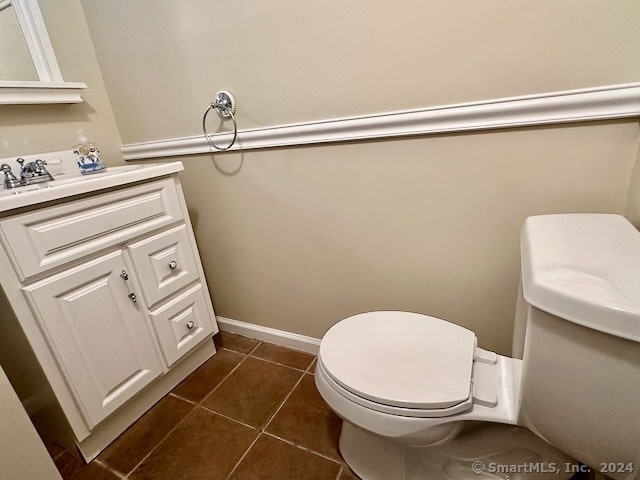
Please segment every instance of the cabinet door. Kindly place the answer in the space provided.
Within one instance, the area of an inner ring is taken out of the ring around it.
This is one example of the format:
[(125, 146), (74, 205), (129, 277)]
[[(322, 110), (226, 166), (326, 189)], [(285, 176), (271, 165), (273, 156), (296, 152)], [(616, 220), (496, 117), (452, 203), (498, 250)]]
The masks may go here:
[(141, 306), (131, 300), (129, 284), (120, 277), (125, 267), (122, 252), (118, 251), (73, 268), (24, 288), (25, 293), (38, 315), (45, 336), (90, 429), (132, 397), (163, 371)]

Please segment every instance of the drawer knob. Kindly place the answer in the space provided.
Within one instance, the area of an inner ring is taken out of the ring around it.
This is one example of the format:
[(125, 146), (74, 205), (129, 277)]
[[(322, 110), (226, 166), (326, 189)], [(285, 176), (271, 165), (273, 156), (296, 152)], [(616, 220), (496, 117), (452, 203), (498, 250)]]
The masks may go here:
[(189, 330), (190, 328), (190, 330), (194, 328), (195, 324), (193, 321), (188, 321), (186, 325)]
[(123, 269), (120, 275), (123, 280), (127, 281), (129, 278), (129, 277), (126, 271), (124, 270)]
[(137, 301), (137, 297), (135, 293), (130, 293), (128, 296), (133, 303), (136, 303)]
[(171, 270), (175, 270), (177, 267), (178, 266), (176, 261), (172, 261), (169, 263), (169, 267)]

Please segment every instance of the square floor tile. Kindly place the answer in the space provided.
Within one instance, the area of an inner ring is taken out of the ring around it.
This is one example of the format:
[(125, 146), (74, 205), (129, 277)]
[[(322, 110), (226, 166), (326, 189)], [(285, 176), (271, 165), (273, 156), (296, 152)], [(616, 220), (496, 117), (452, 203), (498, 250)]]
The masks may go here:
[(335, 480), (340, 470), (340, 465), (310, 452), (299, 448), (270, 436), (262, 434), (243, 459), (229, 479), (232, 480), (296, 480), (300, 479), (309, 480)]
[(339, 461), (342, 461), (338, 451), (338, 444), (341, 425), (341, 420), (329, 407), (324, 401), (316, 389), (313, 375), (305, 374), (303, 379), (297, 386), (280, 410), (265, 430), (275, 435)]
[(64, 480), (120, 480), (120, 477), (94, 461), (86, 465), (82, 460), (67, 452), (65, 452), (58, 456), (54, 462)]
[(254, 347), (260, 343), (260, 341), (242, 336), (226, 332), (220, 332), (213, 337), (216, 348), (219, 349), (223, 348), (243, 353), (249, 353)]
[(203, 406), (253, 426), (260, 427), (270, 418), (301, 376), (302, 372), (253, 358), (248, 356), (245, 361), (203, 402)]
[(97, 457), (105, 464), (124, 475), (130, 473), (137, 464), (182, 420), (186, 417), (189, 412), (195, 408), (193, 404), (171, 396), (166, 396), (136, 422), (119, 437), (104, 451)]
[(257, 357), (294, 368), (305, 370), (311, 363), (314, 359), (313, 355), (303, 352), (275, 345), (267, 343), (262, 343), (253, 351), (251, 355)]
[(161, 480), (194, 479), (201, 480), (224, 480), (247, 450), (257, 435), (257, 431), (226, 418), (198, 407), (186, 419), (180, 426), (173, 431), (129, 477), (132, 480)]
[(211, 358), (173, 389), (172, 393), (191, 401), (198, 403), (204, 399), (225, 377), (245, 356), (245, 355), (227, 350), (218, 350)]

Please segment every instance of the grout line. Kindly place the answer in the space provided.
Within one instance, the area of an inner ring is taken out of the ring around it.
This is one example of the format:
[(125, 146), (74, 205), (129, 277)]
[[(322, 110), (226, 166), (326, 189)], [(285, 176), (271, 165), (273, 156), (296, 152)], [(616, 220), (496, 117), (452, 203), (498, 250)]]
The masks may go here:
[(334, 459), (314, 450), (304, 446), (296, 443), (292, 441), (276, 435), (265, 431), (264, 434), (272, 437), (282, 441), (296, 447), (300, 449), (308, 452), (337, 464), (342, 465), (342, 461)]
[(284, 367), (295, 370), (301, 372), (306, 372), (308, 368), (307, 366), (303, 369), (295, 367), (281, 363), (268, 359), (253, 355), (250, 355), (251, 357), (252, 358), (260, 360), (276, 365)]
[(200, 408), (210, 413), (212, 413), (233, 421), (249, 428), (253, 430), (258, 430), (256, 431), (260, 432), (260, 428), (241, 421), (232, 417), (202, 405), (199, 405), (195, 408)]
[(225, 478), (225, 480), (227, 480), (230, 478), (241, 463), (248, 454), (251, 449), (258, 440), (260, 437), (262, 432), (258, 430), (258, 434), (256, 437), (252, 442), (247, 449), (236, 463), (229, 473)]
[(232, 373), (236, 371), (243, 362), (248, 358), (248, 354), (244, 354), (244, 358), (242, 358), (234, 368), (230, 370), (216, 386), (198, 403), (191, 402), (195, 407), (164, 436), (156, 444), (133, 468), (126, 476), (127, 478), (145, 461), (150, 457), (153, 453), (174, 431), (182, 425), (185, 421), (197, 408), (203, 404), (206, 400)]
[(126, 479), (126, 476), (123, 475), (119, 472), (103, 462), (103, 461), (96, 458), (93, 459), (91, 463), (95, 463), (99, 465), (105, 469), (106, 470), (112, 473), (121, 479)]
[[(314, 364), (317, 364), (317, 357), (316, 357), (305, 370), (305, 373), (310, 373), (311, 368)], [(314, 375), (314, 373), (312, 373), (310, 374)]]
[(162, 437), (148, 453), (124, 476), (127, 478), (149, 457), (151, 456), (154, 451), (158, 448), (158, 446), (162, 444), (166, 438), (172, 434), (195, 410), (195, 405), (192, 410), (186, 414), (184, 418), (175, 425), (166, 435)]
[[(97, 462), (120, 478), (126, 479), (135, 472), (136, 469), (150, 457), (167, 438), (184, 423), (197, 408), (201, 408), (206, 411), (221, 416), (258, 432), (256, 437), (235, 465), (225, 479), (229, 479), (263, 433), (328, 460), (334, 463), (342, 464), (338, 461), (303, 446), (277, 436), (266, 431), (266, 429), (281, 410), (297, 387), (309, 372), (314, 363), (313, 359), (308, 366), (303, 370), (259, 357), (254, 356), (255, 351), (265, 342), (259, 341), (256, 345), (247, 352), (243, 352), (224, 347), (220, 348), (219, 351), (225, 349), (244, 356), (218, 383), (201, 401), (197, 402), (192, 401), (170, 392), (167, 394), (193, 405), (193, 409), (153, 446), (153, 448), (124, 476), (101, 461)], [(263, 425), (262, 427), (255, 427), (204, 406), (206, 400), (248, 359), (246, 358), (253, 358), (284, 367), (288, 368), (300, 373), (300, 377), (282, 401), (275, 411)], [(343, 471), (343, 465), (341, 467), (339, 474)]]
[[(269, 417), (268, 421), (264, 423), (262, 427), (257, 427), (258, 434), (256, 438), (247, 449), (235, 465), (226, 478), (228, 480), (233, 474), (262, 434), (268, 434), (265, 430), (281, 409), (289, 398), (295, 389), (304, 377), (305, 373), (303, 371), (295, 370), (301, 373), (300, 377), (272, 415)], [(210, 410), (203, 406), (203, 409)], [(251, 356), (247, 353), (247, 357)], [(217, 414), (219, 412), (213, 412)], [(236, 420), (239, 423), (243, 423)]]
[(168, 396), (172, 396), (173, 397), (191, 404), (195, 406), (197, 403), (193, 401), (186, 398), (180, 396), (172, 392), (169, 392)]
[(282, 408), (297, 387), (305, 376), (305, 372), (301, 372), (301, 375), (290, 391), (285, 397), (276, 410), (265, 423), (261, 430), (262, 431), (266, 431), (266, 430), (272, 421)]
[(196, 407), (200, 406), (228, 379), (246, 360), (249, 356), (248, 354), (244, 354), (244, 358), (241, 359), (234, 368), (231, 369), (222, 379), (200, 402), (196, 403)]
[(54, 461), (61, 457), (65, 452), (66, 454), (66, 450), (64, 450), (54, 455), (56, 456), (51, 456), (52, 460), (54, 460)]
[(252, 355), (251, 354), (264, 342), (258, 341), (258, 343), (250, 349), (247, 351), (243, 351), (235, 350), (231, 348), (223, 346), (219, 348), (216, 347), (217, 351), (226, 350), (231, 351), (229, 352), (237, 353), (246, 356)]
[(344, 466), (341, 466), (341, 467), (337, 475), (335, 480), (339, 480), (344, 470)]
[(259, 341), (258, 342), (253, 349), (252, 349), (245, 355), (251, 355), (265, 342)]

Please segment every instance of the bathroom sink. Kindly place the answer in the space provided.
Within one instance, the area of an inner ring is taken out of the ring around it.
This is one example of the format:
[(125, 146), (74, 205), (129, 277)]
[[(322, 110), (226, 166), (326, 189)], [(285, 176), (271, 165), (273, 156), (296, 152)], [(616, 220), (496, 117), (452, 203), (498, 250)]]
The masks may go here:
[(114, 167), (110, 167), (97, 173), (87, 174), (83, 175), (78, 171), (60, 173), (56, 175), (53, 181), (41, 184), (43, 188), (49, 188), (56, 187), (70, 183), (92, 181), (98, 181), (108, 176), (115, 175), (143, 168), (149, 165), (139, 164), (134, 164), (132, 165), (127, 165)]
[(523, 228), (521, 241), (522, 263), (522, 285), (524, 298), (535, 307), (589, 328), (640, 342), (640, 232), (623, 216), (608, 214), (557, 214), (531, 217), (527, 219)]
[(0, 188), (0, 212), (5, 212), (13, 209), (65, 198), (70, 196), (84, 194), (104, 189), (112, 188), (130, 183), (166, 175), (184, 170), (182, 162), (168, 162), (170, 163), (144, 164), (135, 164), (111, 167), (93, 174), (83, 175), (76, 169), (70, 171), (54, 173), (54, 181), (10, 189)]

